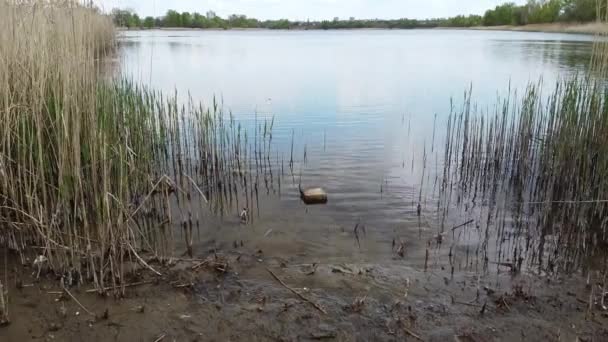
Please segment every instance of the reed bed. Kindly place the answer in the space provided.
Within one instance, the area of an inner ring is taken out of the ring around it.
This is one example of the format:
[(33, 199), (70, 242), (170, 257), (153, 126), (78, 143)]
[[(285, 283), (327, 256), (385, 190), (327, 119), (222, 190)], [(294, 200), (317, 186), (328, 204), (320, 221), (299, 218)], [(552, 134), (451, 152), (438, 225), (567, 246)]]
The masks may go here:
[(103, 72), (102, 60), (114, 53), (114, 29), (110, 18), (74, 1), (0, 1), (0, 244), (18, 252), (24, 262), (35, 258), (39, 268), (42, 262), (71, 285), (91, 280), (101, 292), (124, 285), (123, 261), (132, 260), (159, 274), (146, 260), (143, 253), (163, 262), (174, 254), (174, 227), (181, 227), (188, 254), (193, 255), (193, 230), (202, 224), (202, 207), (221, 214), (257, 206), (258, 186), (272, 169), (270, 163), (272, 122), (256, 123), (256, 138), (249, 142), (245, 131), (215, 101), (209, 109), (191, 101), (186, 105), (179, 104), (176, 95), (168, 98), (152, 90), (137, 86), (125, 80), (108, 81)]
[[(563, 79), (548, 87), (548, 95), (542, 83), (530, 84), (520, 97), (510, 90), (507, 98), (499, 100), (491, 113), (481, 112), (471, 101), (471, 90), (465, 93), (463, 104), (460, 110), (453, 110), (448, 121), (445, 139), (444, 162), (439, 193), (444, 225), (455, 203), (458, 213), (477, 222), (474, 234), (479, 242), (477, 249), (471, 252), (476, 262), (469, 261), (469, 266), (481, 264), (487, 270), (488, 264), (509, 265), (514, 272), (526, 268), (544, 274), (570, 273), (597, 270), (605, 276), (608, 272), (608, 218), (608, 98), (606, 80), (608, 73), (608, 42), (604, 33), (595, 38), (588, 72), (584, 75)], [(607, 18), (597, 18), (605, 23)]]
[(541, 272), (571, 272), (578, 271), (602, 260), (608, 242), (606, 213), (608, 209), (608, 150), (608, 93), (602, 83), (591, 78), (575, 78), (558, 82), (548, 97), (541, 95), (542, 84), (529, 85), (522, 97), (512, 95), (498, 102), (493, 114), (479, 113), (471, 103), (470, 92), (466, 94), (463, 109), (450, 115), (446, 136), (443, 178), (441, 190), (445, 203), (456, 201), (457, 205), (467, 210), (477, 221), (480, 246), (476, 253), (487, 268), (488, 261), (507, 262), (517, 271), (528, 265)]

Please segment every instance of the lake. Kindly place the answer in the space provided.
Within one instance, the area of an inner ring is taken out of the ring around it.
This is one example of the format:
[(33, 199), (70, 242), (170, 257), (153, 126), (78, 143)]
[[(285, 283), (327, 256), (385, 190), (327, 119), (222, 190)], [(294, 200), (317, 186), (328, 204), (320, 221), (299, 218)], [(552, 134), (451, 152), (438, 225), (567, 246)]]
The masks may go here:
[[(401, 237), (410, 240), (436, 230), (432, 191), (433, 178), (422, 171), (438, 165), (437, 149), (441, 146), (450, 109), (462, 105), (464, 91), (472, 88), (472, 97), (479, 109), (492, 111), (497, 99), (513, 92), (522, 92), (528, 83), (537, 83), (542, 79), (545, 88), (550, 90), (558, 79), (584, 72), (590, 58), (593, 36), (516, 32), (459, 30), (252, 31), (173, 31), (123, 31), (119, 56), (121, 74), (169, 94), (176, 93), (184, 103), (189, 97), (210, 106), (214, 98), (246, 128), (274, 117), (272, 158), (276, 165), (286, 164), (290, 158), (292, 139), (297, 162), (292, 173), (287, 176), (282, 191), (272, 188), (260, 203), (261, 211), (252, 231), (243, 232), (235, 215), (216, 222), (205, 232), (206, 242), (226, 246), (245, 235), (257, 247), (300, 256), (308, 261), (312, 258), (370, 261), (391, 259), (390, 241)], [(297, 185), (300, 179), (305, 186), (321, 185), (329, 192), (330, 202), (327, 206), (305, 207), (298, 199)], [(366, 237), (359, 247), (345, 231), (351, 231), (358, 222), (367, 226)], [(418, 197), (422, 198), (425, 223), (416, 217)], [(419, 266), (424, 256), (418, 253), (409, 260)], [(420, 193), (420, 183), (425, 183), (424, 193)]]

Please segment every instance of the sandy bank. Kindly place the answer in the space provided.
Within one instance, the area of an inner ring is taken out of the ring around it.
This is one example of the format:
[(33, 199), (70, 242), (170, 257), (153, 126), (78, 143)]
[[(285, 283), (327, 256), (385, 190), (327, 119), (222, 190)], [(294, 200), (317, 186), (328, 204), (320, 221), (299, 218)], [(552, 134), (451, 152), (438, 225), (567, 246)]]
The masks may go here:
[(501, 26), (487, 26), (473, 27), (469, 29), (482, 30), (491, 30), (512, 31), (535, 32), (562, 33), (587, 34), (608, 34), (608, 23), (601, 23), (595, 22), (593, 23), (560, 23), (538, 24), (532, 24), (520, 26), (505, 25)]

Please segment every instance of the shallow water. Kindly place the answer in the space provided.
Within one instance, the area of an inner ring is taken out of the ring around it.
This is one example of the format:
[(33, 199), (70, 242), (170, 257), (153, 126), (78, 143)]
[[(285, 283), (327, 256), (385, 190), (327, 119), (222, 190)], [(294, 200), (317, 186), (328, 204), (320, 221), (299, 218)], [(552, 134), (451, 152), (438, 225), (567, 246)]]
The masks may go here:
[[(456, 30), (361, 30), (357, 31), (129, 31), (122, 34), (120, 54), (122, 74), (167, 93), (177, 92), (183, 102), (189, 96), (210, 106), (214, 97), (246, 127), (274, 117), (272, 157), (275, 177), (284, 172), (282, 191), (276, 187), (261, 190), (260, 213), (252, 226), (240, 226), (235, 207), (234, 215), (205, 224), (200, 243), (229, 247), (233, 240), (244, 239), (257, 248), (274, 251), (278, 255), (300, 256), (301, 261), (335, 261), (383, 262), (396, 259), (392, 243), (403, 240), (408, 249), (408, 263), (423, 267), (426, 241), (436, 234), (440, 223), (434, 199), (436, 180), (431, 171), (440, 167), (442, 156), (438, 151), (445, 133), (445, 125), (451, 106), (459, 107), (465, 91), (472, 87), (473, 99), (481, 110), (491, 110), (499, 96), (506, 96), (510, 90), (521, 92), (529, 82), (542, 82), (549, 88), (560, 78), (584, 72), (591, 54), (592, 36), (536, 33)], [(304, 186), (323, 186), (330, 195), (329, 205), (307, 208), (299, 201), (297, 188), (300, 178)], [(459, 247), (464, 257), (477, 241), (473, 233)], [(366, 226), (366, 231), (358, 243), (352, 228), (358, 223)], [(296, 162), (292, 173), (289, 169), (292, 135)], [(416, 206), (420, 199), (423, 209), (422, 218), (417, 217)], [(307, 162), (302, 162), (306, 150)]]

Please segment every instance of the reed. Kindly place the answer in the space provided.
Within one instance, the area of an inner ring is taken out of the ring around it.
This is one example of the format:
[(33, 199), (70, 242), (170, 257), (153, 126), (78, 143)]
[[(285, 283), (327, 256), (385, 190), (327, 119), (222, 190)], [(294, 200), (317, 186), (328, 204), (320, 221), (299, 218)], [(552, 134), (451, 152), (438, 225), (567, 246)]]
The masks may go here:
[[(471, 102), (471, 90), (465, 93), (463, 104), (459, 111), (453, 109), (447, 124), (442, 180), (439, 192), (445, 220), (451, 206), (459, 207), (477, 222), (477, 237), (480, 243), (476, 251), (477, 259), (486, 269), (491, 258), (497, 259), (495, 264), (509, 264), (516, 272), (525, 267), (536, 269), (540, 273), (575, 272), (599, 269), (606, 274), (608, 237), (608, 222), (605, 218), (608, 210), (608, 92), (605, 81), (608, 76), (608, 45), (604, 36), (595, 39), (588, 73), (584, 75), (560, 80), (545, 93), (542, 82), (529, 85), (520, 97), (510, 89), (507, 97), (498, 101), (493, 112), (480, 112)], [(597, 18), (605, 22), (608, 18)]]
[(575, 78), (558, 82), (547, 99), (541, 95), (542, 83), (530, 85), (521, 98), (512, 95), (500, 101), (492, 115), (476, 112), (470, 104), (470, 92), (466, 96), (462, 110), (450, 116), (447, 134), (442, 193), (448, 202), (455, 197), (458, 203), (467, 202), (467, 209), (485, 202), (484, 210), (477, 210), (477, 221), (483, 223), (481, 254), (486, 262), (493, 256), (487, 254), (490, 237), (495, 237), (499, 262), (503, 258), (520, 267), (524, 261), (542, 271), (576, 271), (593, 261), (608, 244), (608, 222), (604, 218), (608, 208), (608, 182), (605, 177), (608, 173), (608, 92), (602, 83), (591, 78)]
[[(110, 52), (113, 46), (114, 32), (111, 20), (73, 2), (19, 1), (1, 1), (0, 6), (0, 104), (0, 219), (2, 223), (2, 242), (19, 251), (33, 240), (56, 253), (48, 253), (52, 264), (66, 264), (80, 265), (78, 251), (85, 251), (93, 239), (103, 245), (116, 237), (100, 236), (101, 225), (88, 226), (92, 221), (101, 219), (107, 227), (116, 224), (117, 216), (107, 220), (102, 219), (114, 214), (114, 205), (105, 194), (112, 193), (107, 184), (108, 177), (121, 169), (102, 162), (109, 159), (120, 163), (125, 147), (111, 143), (105, 129), (110, 126), (109, 113), (96, 111), (101, 104), (97, 100), (100, 58)], [(95, 207), (97, 211), (93, 216), (90, 207)]]
[(132, 259), (158, 274), (140, 254), (144, 251), (162, 261), (174, 254), (174, 227), (181, 227), (187, 254), (193, 255), (193, 228), (199, 229), (202, 218), (201, 204), (209, 203), (208, 209), (213, 213), (239, 212), (238, 197), (246, 197), (248, 206), (256, 205), (258, 184), (263, 168), (256, 167), (254, 182), (249, 158), (254, 158), (256, 166), (270, 160), (272, 123), (264, 122), (264, 133), (252, 143), (257, 146), (255, 155), (247, 155), (250, 148), (246, 133), (217, 102), (207, 108), (190, 100), (187, 104), (178, 103), (177, 96), (168, 97), (125, 80), (108, 81), (103, 69), (103, 60), (114, 52), (114, 30), (110, 18), (74, 1), (1, 1), (0, 7), (0, 161), (0, 243), (19, 252), (23, 259), (34, 246), (53, 271), (63, 275), (68, 283), (92, 281), (102, 293), (107, 287), (118, 289), (124, 284), (123, 261)]
[(3, 326), (9, 324), (10, 322), (8, 307), (8, 300), (6, 297), (4, 288), (2, 284), (2, 282), (0, 282), (0, 326)]

